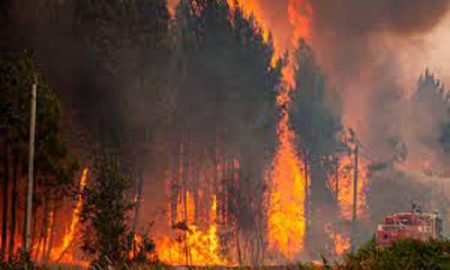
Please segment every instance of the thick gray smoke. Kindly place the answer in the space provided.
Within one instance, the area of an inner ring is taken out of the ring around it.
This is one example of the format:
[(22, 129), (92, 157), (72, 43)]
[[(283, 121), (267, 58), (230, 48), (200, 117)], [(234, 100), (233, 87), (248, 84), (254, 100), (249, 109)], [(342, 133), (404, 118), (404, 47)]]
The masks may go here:
[[(355, 129), (369, 157), (376, 161), (384, 161), (389, 160), (398, 153), (398, 149), (406, 149), (406, 159), (403, 163), (371, 174), (370, 181), (369, 203), (372, 217), (375, 222), (390, 212), (407, 210), (413, 201), (423, 204), (425, 208), (444, 211), (445, 207), (440, 207), (443, 196), (436, 191), (449, 192), (448, 179), (442, 178), (440, 186), (422, 173), (424, 166), (429, 166), (431, 170), (443, 171), (445, 162), (445, 158), (439, 145), (439, 137), (441, 130), (441, 124), (447, 116), (446, 107), (432, 97), (417, 97), (417, 81), (426, 68), (434, 69), (433, 62), (427, 61), (432, 66), (421, 66), (423, 53), (431, 45), (425, 41), (427, 37), (445, 18), (449, 9), (449, 0), (406, 0), (392, 1), (388, 0), (370, 1), (347, 0), (337, 1), (312, 1), (314, 13), (312, 26), (313, 46), (317, 53), (319, 61), (332, 81), (342, 93), (344, 104), (344, 123)], [(398, 190), (404, 190), (404, 194), (398, 194)], [(367, 231), (373, 231), (373, 223)], [(412, 177), (411, 171), (417, 172)], [(419, 73), (412, 74), (412, 70)]]
[[(344, 119), (346, 123), (356, 129), (360, 137), (374, 152), (375, 156), (392, 155), (397, 144), (403, 141), (402, 130), (405, 124), (421, 125), (415, 121), (408, 123), (410, 119), (404, 118), (406, 93), (411, 92), (407, 87), (414, 86), (413, 82), (404, 83), (404, 77), (418, 78), (420, 74), (406, 74), (403, 59), (399, 57), (403, 51), (408, 49), (406, 44), (420, 46), (422, 38), (439, 24), (448, 12), (449, 0), (425, 1), (427, 0), (370, 1), (342, 0), (344, 1), (311, 1), (314, 10), (313, 21), (313, 45), (317, 52), (319, 60), (334, 83), (345, 96), (344, 101), (345, 112)], [(414, 64), (414, 55), (409, 55), (408, 64)], [(425, 70), (426, 66), (418, 68)]]

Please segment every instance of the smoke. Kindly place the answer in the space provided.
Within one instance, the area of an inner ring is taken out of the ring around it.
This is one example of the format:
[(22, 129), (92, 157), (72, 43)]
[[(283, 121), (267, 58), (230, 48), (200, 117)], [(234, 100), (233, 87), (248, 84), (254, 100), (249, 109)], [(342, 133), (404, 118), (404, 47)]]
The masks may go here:
[[(312, 43), (317, 52), (319, 61), (332, 81), (340, 90), (344, 97), (344, 120), (346, 125), (355, 128), (361, 139), (371, 150), (376, 158), (393, 155), (398, 144), (409, 140), (408, 148), (414, 148), (420, 143), (411, 139), (416, 136), (404, 133), (414, 130), (410, 125), (422, 125), (407, 115), (408, 107), (407, 103), (408, 95), (414, 88), (420, 74), (426, 67), (423, 60), (430, 45), (427, 39), (428, 35), (442, 22), (448, 12), (449, 0), (430, 1), (420, 0), (409, 1), (405, 0), (395, 1), (384, 0), (380, 1), (364, 1), (344, 0), (342, 1), (311, 1), (314, 10), (312, 26)], [(425, 130), (426, 136), (435, 137), (438, 129)]]
[[(420, 203), (427, 209), (440, 210), (445, 219), (449, 218), (447, 210), (441, 206), (449, 191), (448, 179), (437, 177), (425, 177), (423, 173), (424, 166), (431, 170), (443, 171), (446, 163), (439, 141), (442, 123), (447, 116), (447, 107), (436, 98), (437, 92), (425, 90), (430, 96), (418, 96), (417, 89), (431, 87), (418, 85), (419, 76), (428, 68), (439, 73), (439, 77), (449, 78), (440, 58), (448, 53), (436, 44), (444, 42), (441, 28), (448, 23), (449, 0), (428, 1), (424, 0), (371, 1), (344, 0), (340, 1), (311, 1), (314, 12), (312, 20), (312, 44), (318, 56), (318, 60), (332, 82), (340, 91), (344, 105), (343, 119), (346, 126), (354, 128), (365, 149), (365, 154), (375, 161), (382, 161), (393, 158), (398, 150), (405, 147), (407, 153), (405, 162), (399, 166), (390, 167), (370, 175), (370, 191), (368, 196), (372, 220), (376, 223), (389, 213), (403, 211), (409, 208), (412, 202)], [(374, 224), (368, 226), (366, 231), (371, 232)], [(399, 195), (398, 190), (406, 191)]]
[[(445, 225), (450, 221), (450, 214), (447, 206), (449, 205), (450, 185), (450, 178), (445, 178), (429, 176), (424, 177), (421, 172), (413, 171), (407, 172), (399, 168), (391, 167), (381, 171), (373, 172), (371, 177), (374, 183), (371, 188), (368, 198), (371, 212), (371, 217), (375, 223), (382, 221), (385, 216), (397, 212), (403, 212), (409, 209), (413, 203), (421, 205), (426, 210), (434, 210), (439, 212), (444, 220)], [(372, 232), (374, 224), (364, 230), (368, 233)], [(450, 233), (449, 228), (444, 226), (444, 235)], [(400, 189), (408, 192), (398, 192)], [(365, 236), (370, 238), (370, 235)]]

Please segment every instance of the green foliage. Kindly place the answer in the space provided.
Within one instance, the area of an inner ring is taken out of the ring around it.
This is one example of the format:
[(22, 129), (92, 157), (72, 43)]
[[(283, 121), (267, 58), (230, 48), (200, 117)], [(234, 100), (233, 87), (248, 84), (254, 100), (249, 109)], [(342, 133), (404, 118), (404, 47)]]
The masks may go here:
[(353, 270), (362, 269), (400, 269), (410, 270), (429, 269), (445, 269), (449, 257), (450, 249), (450, 243), (448, 240), (423, 242), (411, 239), (405, 239), (397, 242), (391, 247), (387, 248), (380, 247), (376, 244), (375, 240), (371, 240), (359, 249), (353, 254), (346, 255), (343, 263), (339, 265), (337, 269)]
[(30, 94), (35, 74), (37, 78), (37, 97), (35, 149), (37, 162), (35, 166), (37, 186), (38, 190), (54, 196), (60, 199), (62, 194), (67, 194), (74, 175), (78, 168), (78, 163), (74, 156), (69, 152), (67, 142), (62, 129), (62, 122), (61, 104), (55, 93), (46, 83), (35, 66), (31, 53), (26, 52), (18, 56), (0, 55), (0, 113), (5, 116), (0, 119), (1, 138), (13, 149), (15, 155), (18, 155), (22, 164), (22, 168), (26, 168), (26, 160), (28, 148), (28, 136), (30, 113)]
[(82, 224), (84, 225), (83, 234), (83, 243), (82, 248), (86, 253), (94, 258), (94, 262), (99, 264), (105, 266), (110, 262), (114, 264), (122, 262), (126, 260), (129, 248), (127, 236), (131, 233), (128, 224), (128, 215), (133, 206), (130, 196), (127, 193), (130, 187), (130, 179), (122, 174), (120, 168), (117, 158), (107, 154), (102, 154), (97, 157), (92, 174), (94, 175), (90, 180), (83, 195), (84, 202), (82, 211), (80, 216)]

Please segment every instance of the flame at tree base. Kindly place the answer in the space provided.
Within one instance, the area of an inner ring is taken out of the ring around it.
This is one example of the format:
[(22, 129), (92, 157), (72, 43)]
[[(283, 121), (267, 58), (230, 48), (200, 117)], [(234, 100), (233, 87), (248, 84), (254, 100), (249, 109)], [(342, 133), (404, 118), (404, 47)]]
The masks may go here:
[[(176, 239), (173, 239), (168, 236), (164, 236), (156, 240), (157, 254), (159, 260), (164, 263), (171, 265), (217, 266), (230, 266), (232, 265), (230, 261), (222, 256), (220, 249), (220, 241), (216, 221), (217, 198), (213, 195), (210, 213), (210, 225), (206, 230), (202, 230), (195, 225), (191, 225), (185, 224), (183, 231)], [(192, 196), (187, 192), (187, 202), (192, 202), (193, 200), (188, 198)]]

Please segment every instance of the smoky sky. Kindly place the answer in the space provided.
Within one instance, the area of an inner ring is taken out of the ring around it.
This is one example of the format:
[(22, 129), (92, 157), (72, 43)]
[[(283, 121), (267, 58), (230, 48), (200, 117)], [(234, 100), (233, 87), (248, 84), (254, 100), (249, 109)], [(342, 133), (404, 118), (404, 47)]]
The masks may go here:
[(325, 1), (311, 0), (314, 12), (313, 19), (313, 43), (324, 63), (329, 66), (329, 71), (338, 71), (338, 81), (353, 80), (352, 76), (360, 70), (368, 68), (378, 55), (374, 55), (370, 48), (378, 46), (368, 38), (378, 32), (386, 32), (398, 38), (407, 38), (411, 36), (420, 36), (431, 30), (441, 21), (448, 11), (449, 0), (437, 0), (433, 1), (423, 0), (387, 0), (365, 1), (355, 0)]
[(352, 0), (330, 1), (311, 1), (314, 8), (314, 17), (315, 26), (317, 31), (332, 28), (342, 38), (349, 35), (363, 35), (369, 32), (383, 29), (403, 34), (408, 34), (426, 32), (435, 26), (443, 17), (447, 13), (449, 0), (435, 0), (431, 1), (427, 0), (382, 0), (370, 1)]
[[(344, 96), (344, 117), (346, 124), (352, 126), (366, 143), (380, 156), (389, 154), (386, 149), (393, 149), (397, 141), (402, 141), (403, 132), (397, 128), (405, 124), (399, 123), (403, 120), (399, 115), (402, 110), (404, 95), (414, 83), (403, 85), (404, 78), (418, 78), (420, 74), (406, 74), (405, 64), (400, 56), (408, 49), (404, 44), (421, 47), (421, 39), (438, 25), (448, 13), (449, 1), (445, 0), (430, 1), (424, 0), (378, 0), (370, 1), (352, 0), (328, 1), (310, 0), (313, 7), (312, 30), (312, 44), (321, 65), (332, 82)], [(407, 55), (409, 65), (420, 65), (413, 55)], [(426, 66), (417, 68), (425, 70)]]

